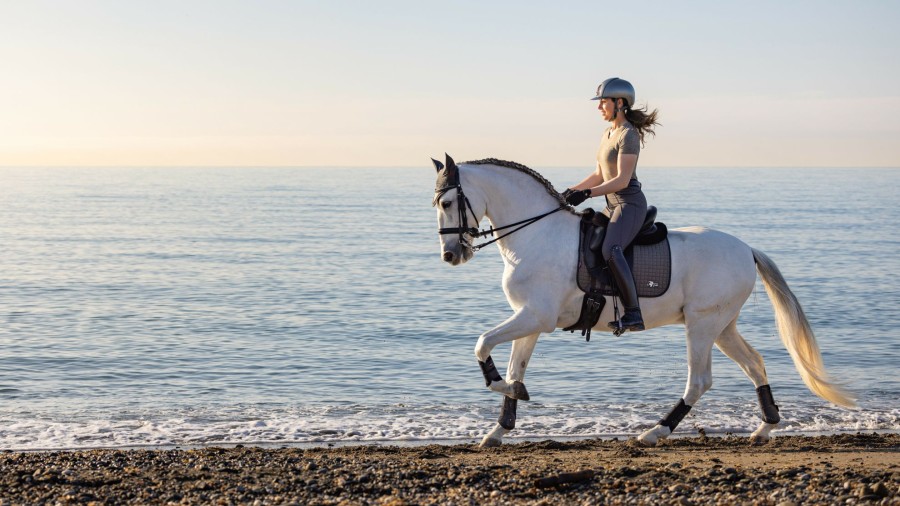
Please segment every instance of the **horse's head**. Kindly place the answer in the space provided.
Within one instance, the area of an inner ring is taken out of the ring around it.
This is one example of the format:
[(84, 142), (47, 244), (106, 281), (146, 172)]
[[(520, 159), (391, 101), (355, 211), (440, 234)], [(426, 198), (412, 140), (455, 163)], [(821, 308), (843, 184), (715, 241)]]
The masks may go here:
[[(446, 154), (446, 165), (436, 160), (432, 159), (435, 168), (437, 172), (437, 179), (433, 204), (436, 207), (442, 256), (443, 260), (453, 265), (458, 265), (467, 261), (473, 256), (474, 252), (471, 242), (477, 232), (477, 227), (483, 214), (476, 214), (471, 202), (464, 193), (461, 185), (459, 169), (451, 157)], [(479, 208), (484, 207), (480, 203), (476, 203)]]

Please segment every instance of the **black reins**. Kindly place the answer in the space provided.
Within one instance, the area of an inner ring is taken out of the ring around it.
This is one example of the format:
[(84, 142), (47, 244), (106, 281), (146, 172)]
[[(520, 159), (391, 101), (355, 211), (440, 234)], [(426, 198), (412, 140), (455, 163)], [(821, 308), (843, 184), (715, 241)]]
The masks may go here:
[[(434, 201), (435, 205), (442, 195), (452, 189), (457, 189), (457, 211), (460, 227), (439, 228), (438, 233), (442, 235), (447, 234), (458, 234), (460, 243), (476, 251), (516, 232), (552, 214), (564, 209), (563, 205), (545, 213), (514, 223), (495, 228), (493, 227), (484, 230), (480, 230), (474, 227), (469, 227), (468, 220), (468, 212), (472, 213), (473, 217), (477, 218), (468, 199), (462, 191), (461, 181), (452, 186), (447, 186), (436, 191)], [(483, 243), (475, 245), (470, 243), (464, 235), (468, 234), (474, 238), (484, 237), (513, 227), (518, 227)]]

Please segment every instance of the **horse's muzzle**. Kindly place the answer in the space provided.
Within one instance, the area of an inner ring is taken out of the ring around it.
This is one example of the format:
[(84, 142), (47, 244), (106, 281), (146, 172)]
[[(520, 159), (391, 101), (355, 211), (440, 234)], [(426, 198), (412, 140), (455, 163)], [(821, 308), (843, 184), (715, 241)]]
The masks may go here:
[(461, 252), (456, 253), (449, 251), (443, 252), (443, 260), (448, 263), (454, 266), (461, 264), (467, 260), (464, 255), (464, 250), (459, 251)]
[(442, 254), (442, 259), (449, 264), (456, 266), (466, 262), (473, 256), (473, 251), (469, 248), (464, 247), (458, 244), (456, 247), (446, 249)]

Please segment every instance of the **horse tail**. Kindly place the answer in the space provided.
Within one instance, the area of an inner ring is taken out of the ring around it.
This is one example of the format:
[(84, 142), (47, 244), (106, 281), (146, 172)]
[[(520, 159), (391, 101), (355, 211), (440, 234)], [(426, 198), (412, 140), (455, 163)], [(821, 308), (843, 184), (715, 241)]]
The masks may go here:
[(852, 407), (856, 405), (854, 396), (843, 387), (831, 381), (825, 369), (817, 342), (811, 327), (799, 302), (788, 286), (776, 264), (766, 255), (756, 249), (752, 249), (757, 270), (774, 308), (777, 325), (782, 342), (791, 356), (802, 379), (811, 391), (822, 398), (835, 404), (846, 407)]

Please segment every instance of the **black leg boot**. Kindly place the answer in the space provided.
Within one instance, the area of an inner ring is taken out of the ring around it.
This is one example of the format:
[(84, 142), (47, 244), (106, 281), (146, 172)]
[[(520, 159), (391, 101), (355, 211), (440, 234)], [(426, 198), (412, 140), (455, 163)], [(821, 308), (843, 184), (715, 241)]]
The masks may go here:
[[(621, 247), (617, 245), (612, 248), (611, 255), (608, 261), (608, 265), (618, 288), (623, 305), (625, 309), (624, 314), (621, 318), (621, 325), (625, 330), (634, 331), (639, 331), (645, 329), (639, 305), (637, 293), (633, 277), (629, 266), (625, 258)], [(619, 322), (614, 321), (608, 324), (610, 328), (615, 329), (619, 328)]]

